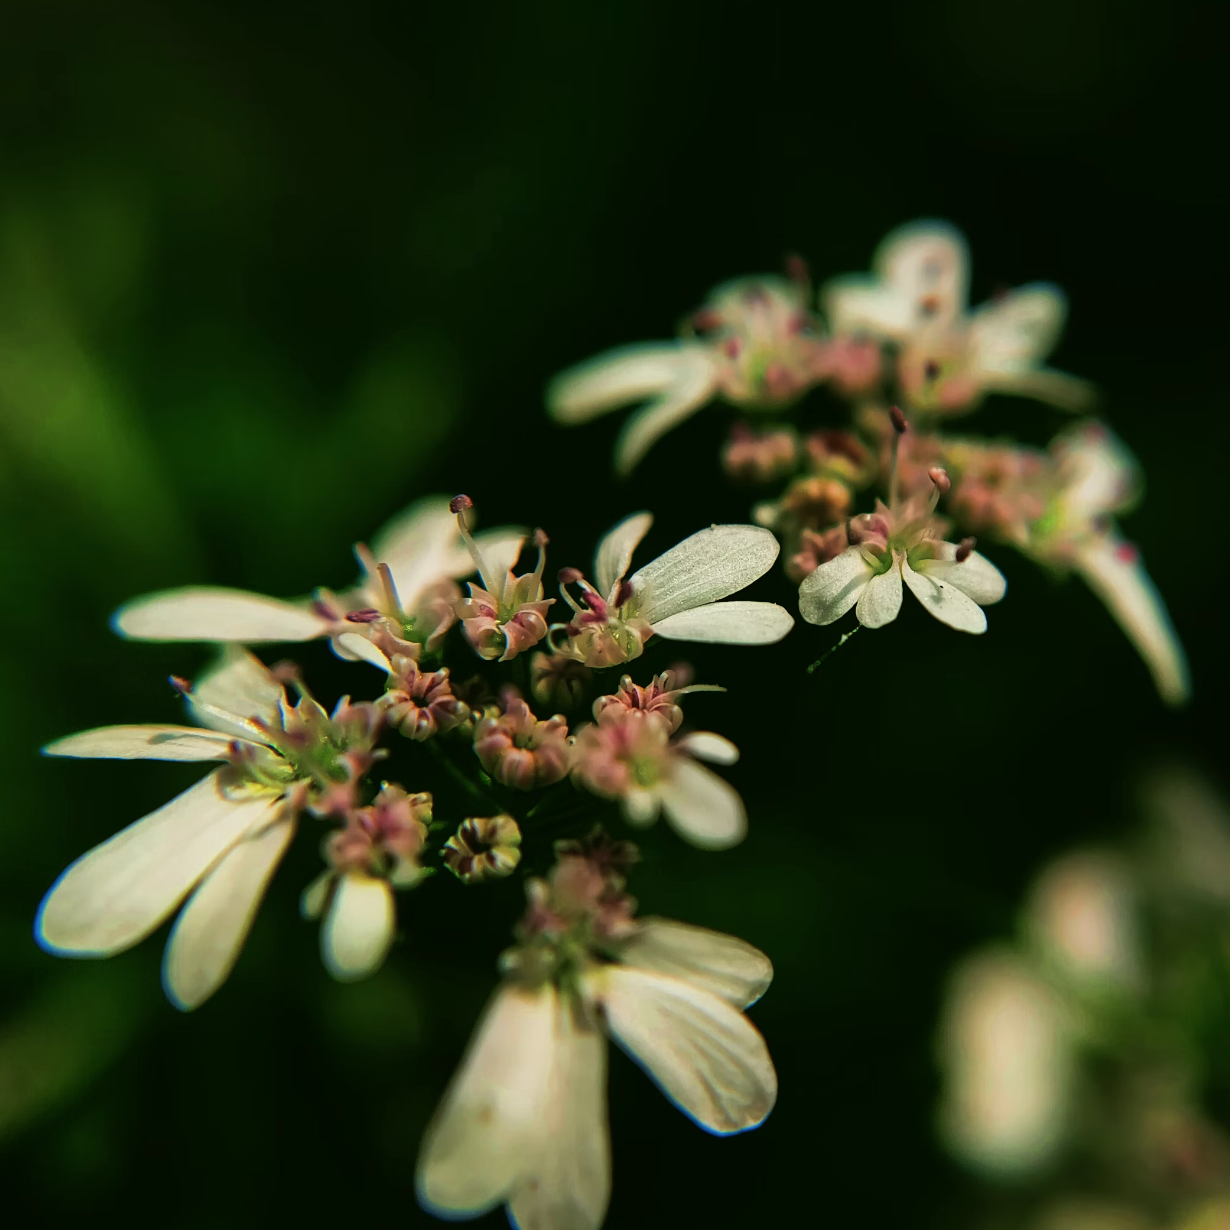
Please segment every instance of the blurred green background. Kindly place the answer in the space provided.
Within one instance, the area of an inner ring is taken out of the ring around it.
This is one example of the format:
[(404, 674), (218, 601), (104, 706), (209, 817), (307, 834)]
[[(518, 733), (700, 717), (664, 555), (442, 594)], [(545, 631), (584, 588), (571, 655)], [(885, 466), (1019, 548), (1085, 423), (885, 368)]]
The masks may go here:
[[(658, 827), (632, 886), (644, 909), (732, 931), (770, 952), (778, 978), (754, 1018), (767, 1035), (783, 1081), (779, 1107), (762, 1131), (724, 1142), (700, 1134), (622, 1056), (612, 1059), (613, 1227), (701, 1224), (964, 1227), (984, 1197), (934, 1143), (932, 1035), (944, 970), (968, 947), (1011, 931), (1021, 889), (1048, 854), (1129, 825), (1134, 769), (1174, 754), (1217, 770), (1224, 762), (1223, 570), (1214, 536), (1225, 486), (1224, 307), (1214, 245), (1225, 223), (1212, 146), (1219, 56), (1198, 8), (1071, 0), (1008, 6), (953, 0), (909, 6), (509, 5), (0, 2), (0, 17), (0, 706), (7, 776), (0, 854), (0, 1184), (21, 1226), (90, 1218), (187, 1227), (360, 1217), (428, 1225), (411, 1192), (417, 1140), (488, 990), (521, 895), (514, 882), (485, 895), (426, 891), (404, 902), (405, 942), (371, 983), (343, 988), (328, 981), (295, 899), (316, 866), (310, 841), (281, 871), (231, 982), (201, 1012), (183, 1018), (161, 999), (157, 940), (106, 964), (55, 962), (30, 940), (36, 902), (68, 861), (194, 779), (189, 766), (43, 762), (36, 749), (51, 737), (98, 723), (177, 720), (166, 674), (196, 672), (204, 649), (122, 644), (106, 625), (120, 600), (158, 587), (204, 581), (291, 595), (351, 579), (350, 544), (421, 493), (469, 491), (487, 523), (542, 524), (552, 536), (551, 567), (587, 563), (597, 535), (627, 511), (650, 506), (658, 518), (645, 558), (708, 522), (747, 519), (749, 495), (714, 481), (728, 412), (704, 412), (658, 447), (629, 484), (609, 477), (618, 418), (567, 433), (546, 423), (541, 388), (558, 369), (617, 343), (665, 337), (714, 283), (804, 254), (818, 277), (863, 268), (884, 232), (919, 215), (952, 218), (971, 238), (976, 302), (999, 286), (1050, 278), (1068, 290), (1073, 314), (1056, 363), (1099, 384), (1106, 416), (1148, 469), (1147, 499), (1128, 521), (1190, 652), (1197, 697), (1185, 712), (1166, 712), (1131, 649), (1090, 595), (1000, 550), (1011, 591), (982, 640), (957, 636), (909, 607), (891, 631), (863, 634), (809, 678), (802, 671), (838, 634), (804, 626), (771, 652), (696, 651), (698, 676), (730, 690), (692, 703), (689, 718), (733, 737), (745, 755), (730, 775), (750, 803), (752, 835), (736, 852), (703, 855)], [(1062, 423), (1049, 408), (995, 398), (968, 426), (1043, 443)], [(323, 647), (298, 655), (329, 698), (355, 680)], [(756, 595), (792, 602), (784, 577), (771, 576)]]

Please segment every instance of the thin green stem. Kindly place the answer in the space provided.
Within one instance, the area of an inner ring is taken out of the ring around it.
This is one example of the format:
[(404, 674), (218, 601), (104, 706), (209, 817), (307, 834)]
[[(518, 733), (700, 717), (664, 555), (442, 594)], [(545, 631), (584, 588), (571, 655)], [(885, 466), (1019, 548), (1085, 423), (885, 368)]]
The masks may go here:
[(844, 634), (836, 644), (832, 646), (818, 659), (805, 669), (808, 675), (813, 673), (834, 653), (843, 646), (859, 629), (862, 625), (856, 625), (854, 628)]

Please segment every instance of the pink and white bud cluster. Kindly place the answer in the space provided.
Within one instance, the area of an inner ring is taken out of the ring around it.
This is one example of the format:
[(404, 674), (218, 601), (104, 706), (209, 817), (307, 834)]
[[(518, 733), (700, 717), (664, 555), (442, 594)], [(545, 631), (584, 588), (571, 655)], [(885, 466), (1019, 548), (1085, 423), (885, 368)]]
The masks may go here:
[(490, 706), (478, 720), (474, 732), (474, 750), (485, 770), (501, 784), (520, 790), (540, 789), (562, 780), (569, 772), (572, 756), (567, 723), (561, 714), (539, 721), (523, 698), (510, 689), (500, 707)]
[(728, 475), (735, 479), (764, 484), (794, 472), (798, 462), (799, 444), (797, 434), (791, 429), (777, 428), (762, 432), (756, 431), (746, 423), (738, 422), (732, 429), (723, 453), (723, 465)]
[(669, 734), (674, 734), (682, 723), (683, 713), (677, 699), (688, 693), (700, 691), (726, 691), (718, 685), (688, 684), (675, 687), (676, 671), (667, 671), (655, 676), (645, 688), (634, 684), (630, 676), (623, 675), (616, 693), (597, 698), (592, 708), (596, 722), (617, 723), (628, 715), (641, 715), (661, 721)]
[(387, 689), (381, 700), (389, 725), (414, 741), (421, 742), (462, 725), (470, 719), (470, 708), (453, 693), (448, 668), (431, 671), (423, 670), (414, 660), (394, 656)]

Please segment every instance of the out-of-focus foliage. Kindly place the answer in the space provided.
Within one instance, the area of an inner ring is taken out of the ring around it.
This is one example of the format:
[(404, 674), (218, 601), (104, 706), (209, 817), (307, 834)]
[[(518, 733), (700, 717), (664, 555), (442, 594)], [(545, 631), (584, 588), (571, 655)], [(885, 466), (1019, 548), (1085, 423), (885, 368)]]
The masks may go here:
[[(643, 907), (742, 935), (772, 956), (778, 977), (757, 1013), (781, 1073), (783, 1097), (764, 1130), (730, 1142), (700, 1137), (623, 1059), (612, 1060), (612, 1119), (620, 1176), (609, 1226), (698, 1223), (975, 1225), (984, 1199), (933, 1141), (931, 1036), (943, 973), (959, 953), (1006, 931), (1032, 870), (1056, 851), (1117, 832), (1124, 771), (1161, 749), (1217, 765), (1226, 671), (1215, 542), (1227, 444), (1211, 251), (1220, 221), (1208, 120), (1215, 112), (1214, 46), (1194, 7), (1045, 3), (1023, 9), (965, 3), (723, 16), (707, 5), (333, 6), (5, 1), (0, 55), (0, 710), (7, 774), (0, 842), (0, 1159), (7, 1200), (33, 1223), (151, 1211), (185, 1226), (348, 1215), (429, 1223), (405, 1198), (417, 1139), (487, 995), (521, 895), (513, 881), (493, 889), (480, 917), (411, 917), (387, 967), (367, 985), (332, 986), (295, 902), (314, 865), (287, 864), (228, 988), (200, 1013), (182, 1018), (160, 1000), (156, 944), (99, 967), (57, 965), (34, 947), (29, 926), (39, 897), (70, 858), (191, 782), (184, 766), (54, 765), (35, 753), (51, 737), (106, 721), (170, 720), (176, 713), (165, 675), (196, 672), (206, 655), (193, 647), (123, 646), (106, 628), (109, 612), (131, 595), (194, 580), (289, 595), (352, 578), (349, 545), (425, 490), (469, 490), (490, 518), (544, 525), (556, 560), (581, 565), (601, 530), (649, 502), (659, 518), (647, 558), (707, 522), (744, 520), (746, 494), (714, 483), (725, 421), (707, 413), (677, 431), (631, 485), (608, 476), (615, 424), (566, 435), (546, 424), (541, 391), (550, 374), (617, 341), (670, 335), (676, 312), (724, 277), (775, 266), (791, 250), (830, 270), (860, 269), (876, 240), (904, 217), (952, 217), (979, 253), (972, 300), (1037, 275), (1062, 283), (1075, 307), (1057, 363), (1092, 379), (1150, 479), (1147, 510), (1132, 526), (1191, 656), (1195, 705), (1165, 713), (1092, 597), (1015, 567), (992, 634), (974, 646), (907, 612), (889, 643), (861, 634), (810, 677), (803, 670), (832, 641), (794, 637), (754, 658), (724, 703), (745, 721), (732, 778), (751, 806), (749, 841), (732, 855), (700, 855), (656, 830), (632, 887)], [(995, 427), (1040, 444), (1060, 423), (1005, 399), (995, 403)], [(347, 678), (322, 648), (309, 665), (330, 700)], [(1225, 1039), (1208, 1037), (1207, 1064), (1225, 1074)], [(459, 926), (490, 938), (462, 952), (449, 939)]]

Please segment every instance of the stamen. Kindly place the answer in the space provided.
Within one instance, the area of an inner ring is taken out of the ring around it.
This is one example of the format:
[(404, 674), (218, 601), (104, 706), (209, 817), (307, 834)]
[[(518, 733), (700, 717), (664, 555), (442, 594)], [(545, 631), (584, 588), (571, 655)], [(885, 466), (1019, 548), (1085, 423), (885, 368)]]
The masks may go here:
[(400, 599), (388, 565), (377, 561), (365, 543), (356, 543), (354, 550), (370, 582), (380, 588), (386, 608), (380, 613), (396, 616), (401, 612)]
[(613, 601), (613, 605), (618, 608), (626, 604), (631, 598), (633, 594), (633, 589), (631, 583), (626, 580), (622, 580), (617, 588)]
[(962, 539), (956, 550), (955, 559), (956, 563), (963, 563), (969, 558), (973, 551), (976, 544), (976, 538), (972, 537), (967, 537)]
[(809, 268), (805, 260), (797, 254), (791, 254), (786, 257), (785, 266), (788, 278), (793, 282), (806, 294), (810, 291), (811, 280)]
[(889, 506), (895, 508), (897, 504), (899, 443), (901, 435), (906, 431), (908, 425), (904, 415), (898, 406), (893, 406), (890, 410), (890, 420), (894, 431), (891, 448), (891, 460), (888, 486)]
[(946, 472), (942, 467), (933, 466), (928, 469), (928, 476), (934, 487), (928, 505), (928, 515), (934, 513), (941, 496), (948, 493), (951, 487), (951, 482)]
[(468, 495), (459, 494), (450, 501), (450, 511), (456, 515), (460, 532), (470, 555), (475, 564), (483, 583), (483, 587), (491, 594), (498, 595), (502, 592), (502, 578), (493, 578), (470, 532), (467, 514), (473, 507), (473, 502)]
[(539, 527), (534, 531), (533, 542), (538, 550), (538, 561), (533, 575), (541, 587), (541, 580), (545, 566), (545, 548), (549, 543), (548, 535)]
[(361, 624), (371, 623), (383, 618), (382, 613), (374, 608), (366, 608), (349, 613), (345, 616), (345, 620), (352, 623)]

